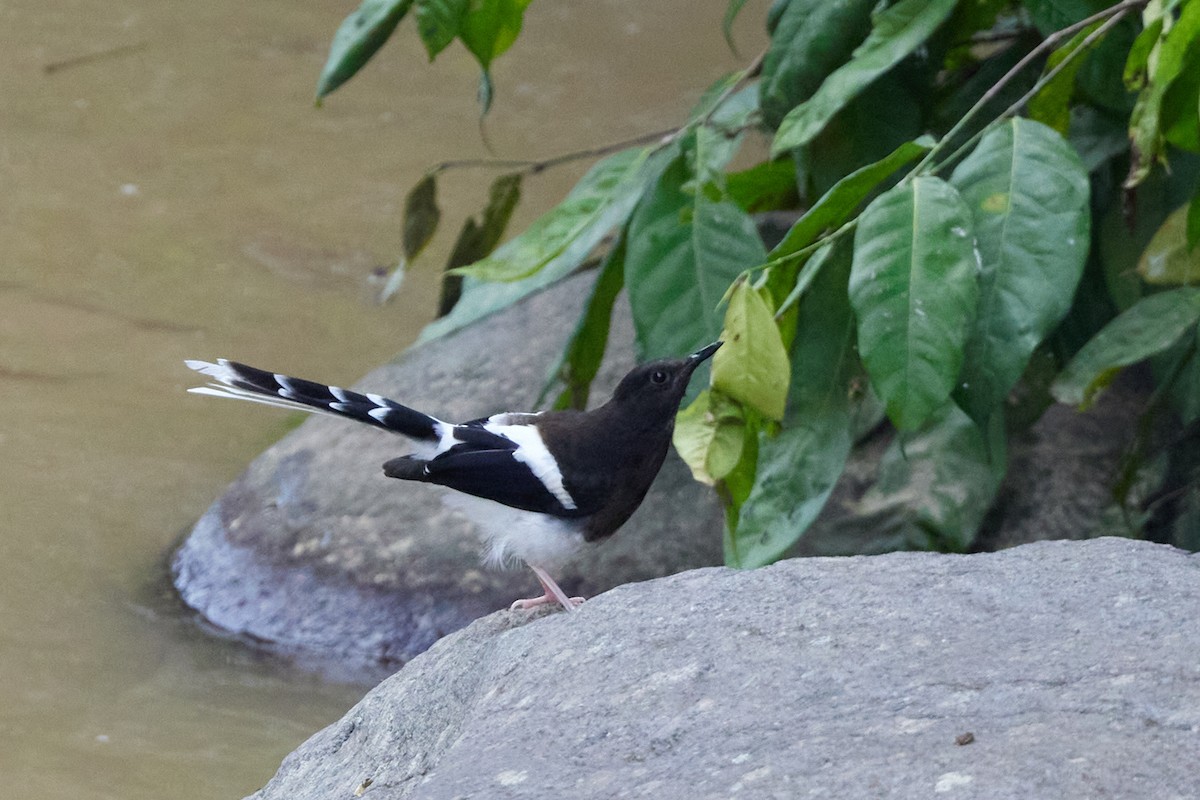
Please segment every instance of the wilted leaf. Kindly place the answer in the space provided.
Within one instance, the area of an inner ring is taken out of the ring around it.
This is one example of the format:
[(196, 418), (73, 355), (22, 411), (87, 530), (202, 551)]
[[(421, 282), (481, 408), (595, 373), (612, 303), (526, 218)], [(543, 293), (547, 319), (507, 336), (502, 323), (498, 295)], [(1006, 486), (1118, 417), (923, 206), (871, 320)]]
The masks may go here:
[(963, 348), (977, 308), (978, 286), (970, 214), (955, 189), (936, 177), (922, 177), (883, 193), (864, 210), (856, 231), (854, 256), (849, 288), (851, 304), (857, 314), (859, 347), (876, 392), (886, 405), (890, 419), (901, 430), (915, 430), (950, 397), (962, 364)]
[(1085, 407), (1091, 404), (1098, 392), (1109, 384), (1120, 368), (1143, 360), (1166, 350), (1187, 333), (1194, 335), (1194, 329), (1200, 319), (1200, 289), (1185, 287), (1149, 296), (1139, 301), (1108, 324), (1075, 355), (1051, 387), (1052, 395), (1061, 402)]
[(360, 6), (345, 19), (334, 36), (327, 61), (318, 80), (316, 95), (318, 101), (333, 91), (355, 74), (387, 40), (411, 7), (413, 0), (363, 0)]
[(873, 21), (874, 26), (867, 38), (853, 53), (850, 61), (828, 76), (812, 96), (787, 114), (780, 124), (772, 146), (772, 153), (776, 154), (807, 144), (822, 130), (832, 117), (873, 81), (923, 44), (948, 16), (956, 4), (956, 0), (901, 0), (876, 15)]
[(1200, 249), (1189, 249), (1187, 240), (1189, 208), (1185, 206), (1178, 209), (1169, 215), (1146, 247), (1136, 270), (1145, 282), (1154, 285), (1176, 286), (1200, 284)]
[(1089, 179), (1074, 151), (1057, 133), (1039, 123), (1017, 117), (988, 133), (976, 148), (955, 170), (950, 181), (959, 191), (972, 216), (980, 264), (978, 313), (968, 339), (957, 396), (964, 410), (982, 424), (1002, 402), (1022, 374), (1034, 350), (1070, 309), (1090, 246)]
[(789, 360), (770, 306), (760, 292), (741, 280), (733, 289), (726, 312), (721, 338), (725, 345), (713, 356), (712, 385), (733, 399), (776, 421), (783, 419), (790, 369)]
[[(489, 200), (482, 214), (482, 223), (471, 217), (466, 219), (445, 266), (445, 272), (450, 273), (455, 269), (474, 263), (489, 255), (500, 241), (519, 200), (522, 177), (519, 172), (500, 176), (493, 181), (489, 191)], [(442, 289), (438, 307), (438, 318), (448, 315), (461, 296), (463, 279), (459, 274), (447, 274), (443, 278)]]
[(409, 193), (406, 199), (404, 211), (402, 244), (404, 257), (409, 261), (415, 259), (433, 237), (440, 219), (440, 211), (436, 203), (436, 177), (430, 174), (423, 177)]

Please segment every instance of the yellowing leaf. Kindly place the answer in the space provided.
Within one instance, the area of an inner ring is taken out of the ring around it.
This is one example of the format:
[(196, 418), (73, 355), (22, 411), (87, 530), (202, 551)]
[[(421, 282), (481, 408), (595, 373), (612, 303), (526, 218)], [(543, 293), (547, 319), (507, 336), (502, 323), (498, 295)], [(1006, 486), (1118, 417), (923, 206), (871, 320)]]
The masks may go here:
[(677, 415), (673, 438), (674, 446), (697, 480), (710, 486), (724, 478), (738, 465), (744, 444), (744, 421), (736, 404), (718, 392), (703, 390), (689, 406)]
[(1170, 214), (1148, 244), (1139, 261), (1137, 271), (1145, 282), (1155, 285), (1191, 285), (1200, 284), (1200, 249), (1189, 249), (1187, 241), (1187, 228), (1188, 206), (1183, 206)]
[(761, 293), (743, 280), (733, 288), (726, 314), (722, 336), (723, 346), (714, 356), (712, 372), (713, 387), (772, 420), (783, 420), (790, 372), (788, 355), (770, 305)]

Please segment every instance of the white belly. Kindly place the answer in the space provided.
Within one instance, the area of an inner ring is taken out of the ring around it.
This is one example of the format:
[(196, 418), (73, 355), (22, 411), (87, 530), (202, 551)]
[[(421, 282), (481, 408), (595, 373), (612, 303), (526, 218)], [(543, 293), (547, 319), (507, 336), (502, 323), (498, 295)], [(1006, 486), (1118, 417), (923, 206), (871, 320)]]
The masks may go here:
[(475, 523), (485, 543), (484, 561), (488, 566), (497, 567), (509, 565), (516, 559), (552, 572), (559, 569), (583, 548), (584, 540), (581, 521), (569, 520), (517, 509), (462, 493), (454, 492), (446, 495), (443, 501), (450, 507), (459, 510)]

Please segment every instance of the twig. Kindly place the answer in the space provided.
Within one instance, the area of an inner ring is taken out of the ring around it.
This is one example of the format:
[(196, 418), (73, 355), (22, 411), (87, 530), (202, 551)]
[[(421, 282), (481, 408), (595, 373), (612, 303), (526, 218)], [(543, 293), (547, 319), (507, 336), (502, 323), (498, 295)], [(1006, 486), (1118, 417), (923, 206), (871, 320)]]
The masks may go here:
[(760, 75), (767, 50), (763, 50), (742, 72), (738, 79), (723, 91), (706, 114), (699, 121), (699, 125), (708, 125), (717, 111), (730, 97), (742, 88), (751, 80)]
[(474, 168), (493, 169), (514, 169), (526, 174), (536, 174), (549, 168), (573, 161), (601, 157), (634, 146), (660, 140), (675, 135), (677, 128), (669, 129), (646, 134), (606, 145), (570, 152), (542, 160), (495, 159), (465, 159), (445, 161), (434, 166), (429, 172), (435, 174), (450, 170)]
[(953, 163), (975, 144), (992, 124), (1013, 116), (1058, 75), (1077, 56), (1081, 55), (1095, 42), (1102, 37), (1125, 16), (1129, 9), (1125, 9), (1110, 18), (1082, 40), (1079, 45), (1020, 98), (1011, 105), (986, 127), (969, 138), (952, 153), (939, 163), (939, 169)]
[[(909, 175), (921, 174), (927, 166), (936, 159), (942, 149), (989, 103), (1021, 72), (1032, 62), (1064, 40), (1095, 23), (1113, 17), (1121, 18), (1129, 11), (1146, 5), (1150, 0), (1123, 0), (1123, 1), (1064, 28), (1050, 34), (1021, 59), (969, 109), (917, 166)], [(1064, 59), (1064, 63), (1070, 59)]]
[(430, 169), (428, 174), (437, 174), (448, 170), (476, 168), (489, 169), (513, 169), (525, 174), (537, 174), (547, 169), (574, 161), (602, 157), (635, 146), (657, 141), (666, 144), (676, 140), (687, 131), (697, 126), (709, 124), (713, 116), (729, 98), (760, 73), (766, 52), (764, 49), (742, 72), (737, 80), (723, 91), (703, 117), (689, 122), (684, 125), (649, 133), (601, 146), (574, 151), (546, 159), (538, 160), (508, 159), (461, 159), (441, 162)]

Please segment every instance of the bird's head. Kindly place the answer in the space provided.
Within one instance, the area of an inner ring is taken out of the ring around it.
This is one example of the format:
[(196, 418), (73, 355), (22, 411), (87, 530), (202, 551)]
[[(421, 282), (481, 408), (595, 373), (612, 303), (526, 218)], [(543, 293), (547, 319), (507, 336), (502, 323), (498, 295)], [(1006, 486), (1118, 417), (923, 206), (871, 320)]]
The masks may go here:
[(621, 407), (623, 411), (642, 419), (653, 420), (672, 420), (684, 395), (693, 372), (719, 349), (723, 342), (717, 341), (684, 358), (655, 360), (634, 368), (619, 382), (611, 402)]

